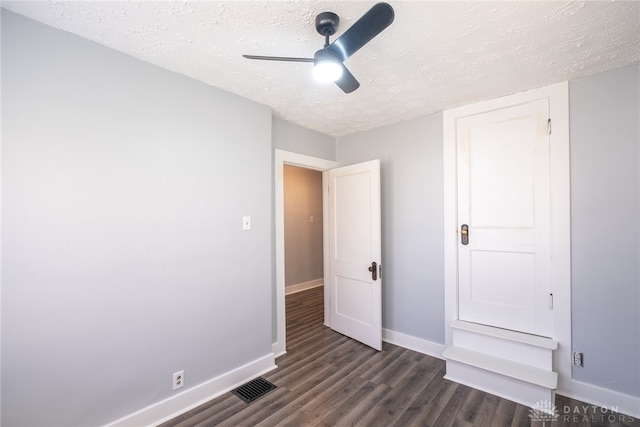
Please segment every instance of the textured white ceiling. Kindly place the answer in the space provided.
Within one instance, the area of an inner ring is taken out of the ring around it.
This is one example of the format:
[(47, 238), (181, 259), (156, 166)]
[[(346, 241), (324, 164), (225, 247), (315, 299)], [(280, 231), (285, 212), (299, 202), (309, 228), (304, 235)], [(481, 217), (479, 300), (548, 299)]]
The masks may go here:
[(371, 7), (375, 1), (186, 1), (175, 2), (161, 1), (2, 1), (3, 7), (54, 27), (68, 31), (160, 66), (270, 106), (276, 116), (329, 135), (339, 136), (390, 124), (453, 107), (591, 74), (640, 61), (640, 2), (561, 1), (449, 2), (390, 0), (395, 12), (394, 23), (344, 63), (361, 83), (359, 90), (347, 95), (334, 85), (317, 83), (312, 79), (312, 64), (256, 61), (241, 58), (243, 54), (311, 57), (324, 43), (314, 26), (314, 18), (319, 12), (332, 11), (341, 17), (338, 36)]

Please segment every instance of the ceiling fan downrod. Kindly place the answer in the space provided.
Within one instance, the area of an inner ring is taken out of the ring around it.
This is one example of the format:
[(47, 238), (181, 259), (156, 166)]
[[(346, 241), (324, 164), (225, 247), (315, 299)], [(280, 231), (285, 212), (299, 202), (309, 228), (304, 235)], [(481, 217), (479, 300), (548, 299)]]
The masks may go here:
[(336, 33), (339, 23), (339, 19), (338, 15), (332, 12), (323, 12), (316, 16), (315, 20), (315, 24), (317, 32), (321, 35), (325, 37), (325, 43), (324, 47), (325, 49), (330, 46), (329, 38)]

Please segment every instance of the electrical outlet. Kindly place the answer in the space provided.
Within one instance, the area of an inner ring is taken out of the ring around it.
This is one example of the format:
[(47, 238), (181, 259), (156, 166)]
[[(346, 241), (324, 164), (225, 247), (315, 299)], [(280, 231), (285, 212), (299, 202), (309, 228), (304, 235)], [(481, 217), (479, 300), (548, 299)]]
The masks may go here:
[(175, 372), (172, 377), (173, 379), (173, 390), (176, 390), (184, 386), (184, 370), (180, 370), (182, 371)]
[(584, 365), (584, 354), (580, 352), (573, 352), (573, 364), (574, 366), (583, 367)]

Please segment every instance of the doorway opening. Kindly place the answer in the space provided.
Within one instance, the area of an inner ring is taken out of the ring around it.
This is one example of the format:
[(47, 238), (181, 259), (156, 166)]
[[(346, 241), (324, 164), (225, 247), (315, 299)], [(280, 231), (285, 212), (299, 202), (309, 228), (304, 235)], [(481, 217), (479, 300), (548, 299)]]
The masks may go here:
[(300, 166), (322, 172), (322, 227), (323, 231), (324, 325), (378, 350), (382, 348), (382, 284), (380, 273), (382, 264), (380, 186), (380, 159), (336, 168), (336, 162), (275, 150), (274, 163), (275, 183), (276, 272), (275, 307), (275, 320), (273, 327), (272, 350), (276, 358), (286, 352), (285, 256), (284, 185), (284, 165)]
[[(276, 286), (274, 294), (275, 298), (275, 317), (273, 327), (272, 350), (276, 358), (286, 352), (286, 316), (285, 293), (285, 231), (284, 208), (284, 173), (285, 165), (295, 166), (314, 171), (324, 172), (337, 166), (337, 162), (291, 152), (276, 149), (274, 153), (275, 234), (276, 248)], [(323, 202), (328, 199), (328, 184), (323, 173), (322, 182), (322, 222), (323, 270), (327, 264), (327, 257), (324, 250), (327, 246), (327, 204)], [(328, 297), (327, 292), (324, 292), (324, 324), (330, 327), (330, 319)], [(323, 271), (323, 277), (328, 277)]]
[(285, 256), (285, 295), (291, 294), (322, 286), (324, 282), (323, 255), (323, 221), (322, 172), (316, 170), (285, 164), (283, 169)]

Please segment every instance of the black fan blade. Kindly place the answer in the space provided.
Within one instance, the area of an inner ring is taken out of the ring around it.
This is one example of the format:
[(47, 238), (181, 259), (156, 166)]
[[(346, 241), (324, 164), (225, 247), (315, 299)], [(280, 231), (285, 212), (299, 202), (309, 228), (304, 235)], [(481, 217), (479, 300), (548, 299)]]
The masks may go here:
[(367, 12), (343, 34), (327, 48), (341, 57), (343, 61), (352, 55), (392, 23), (394, 19), (394, 12), (392, 7), (386, 3), (378, 3)]
[(299, 62), (314, 62), (314, 58), (307, 58), (287, 57), (267, 56), (245, 55), (241, 55), (245, 58), (250, 59), (263, 60), (276, 61)]
[(346, 67), (342, 63), (343, 72), (341, 77), (335, 82), (337, 86), (341, 88), (345, 93), (350, 93), (356, 90), (360, 85), (359, 83)]

